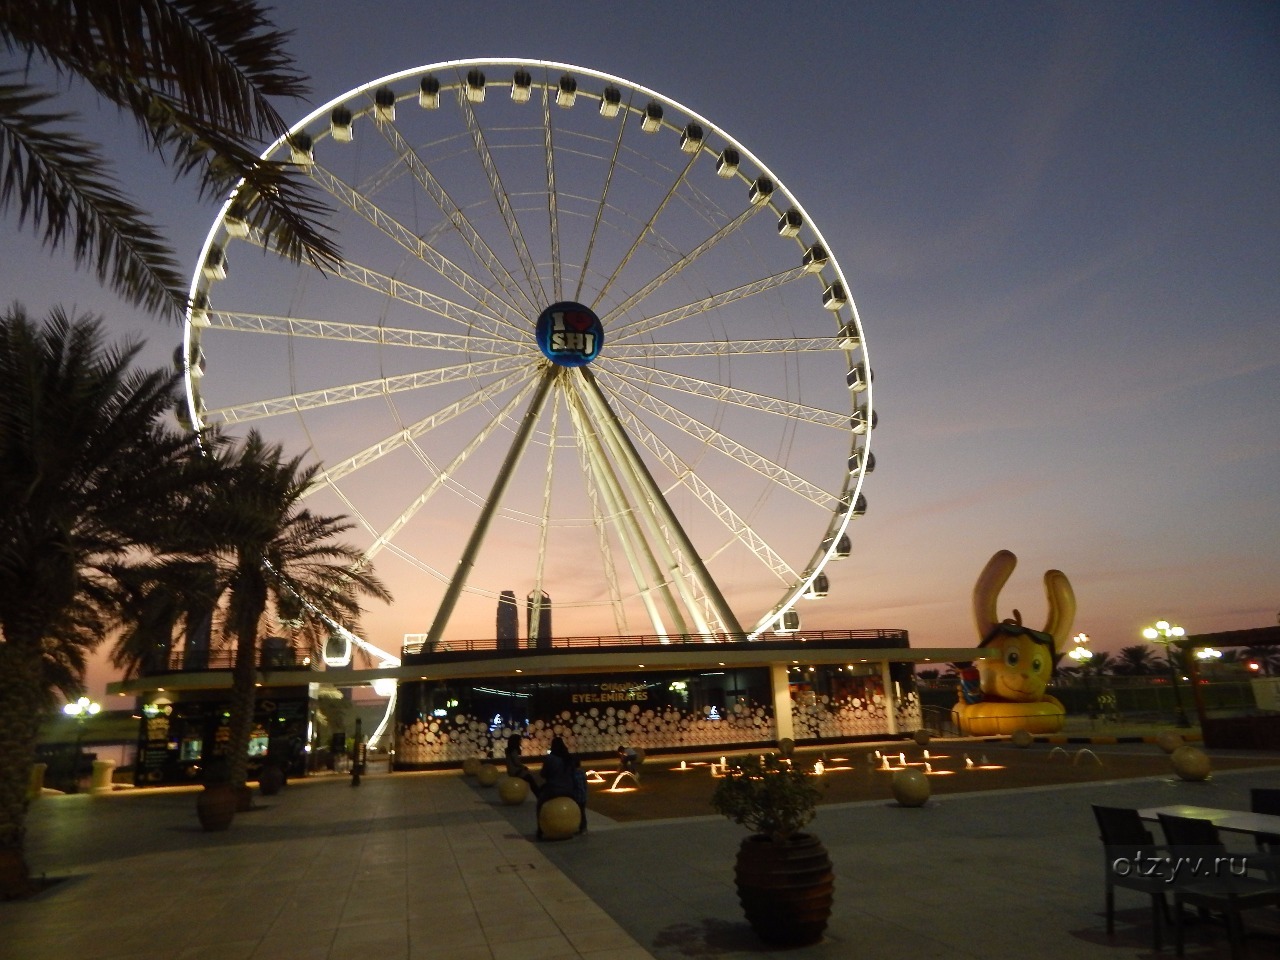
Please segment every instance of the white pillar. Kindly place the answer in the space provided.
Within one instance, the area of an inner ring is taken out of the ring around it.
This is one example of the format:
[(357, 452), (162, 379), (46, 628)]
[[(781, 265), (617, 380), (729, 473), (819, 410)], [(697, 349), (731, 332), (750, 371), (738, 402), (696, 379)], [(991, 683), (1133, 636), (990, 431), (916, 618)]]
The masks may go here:
[(786, 664), (774, 663), (770, 665), (770, 680), (772, 691), (776, 733), (775, 741), (787, 738), (794, 740), (794, 730), (792, 714), (792, 703), (789, 685), (789, 673)]
[(888, 660), (880, 661), (882, 684), (884, 692), (886, 707), (887, 732), (890, 736), (899, 734), (897, 714), (897, 699), (890, 673), (890, 664)]

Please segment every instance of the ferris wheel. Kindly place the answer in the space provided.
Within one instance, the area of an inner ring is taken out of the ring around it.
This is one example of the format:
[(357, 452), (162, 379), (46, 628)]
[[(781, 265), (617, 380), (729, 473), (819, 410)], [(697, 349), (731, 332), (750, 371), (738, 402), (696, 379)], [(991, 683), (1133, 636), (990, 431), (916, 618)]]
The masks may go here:
[(872, 379), (863, 331), (846, 278), (812, 218), (772, 171), (728, 133), (682, 104), (619, 77), (562, 63), (494, 58), (443, 62), (382, 77), (340, 95), (302, 119), (262, 157), (296, 164), (331, 201), (330, 223), (346, 260), (327, 272), (280, 258), (229, 198), (207, 236), (193, 281), (182, 355), (190, 423), (234, 433), (253, 427), (294, 451), (308, 450), (324, 467), (309, 495), (317, 508), (352, 517), (363, 548), (429, 646), (492, 635), (496, 605), (527, 591), (529, 641), (535, 640), (553, 603), (555, 635), (757, 636), (797, 629), (803, 602), (858, 588), (852, 562), (842, 578), (824, 568), (849, 554), (849, 525), (866, 510), (863, 480), (872, 467)]

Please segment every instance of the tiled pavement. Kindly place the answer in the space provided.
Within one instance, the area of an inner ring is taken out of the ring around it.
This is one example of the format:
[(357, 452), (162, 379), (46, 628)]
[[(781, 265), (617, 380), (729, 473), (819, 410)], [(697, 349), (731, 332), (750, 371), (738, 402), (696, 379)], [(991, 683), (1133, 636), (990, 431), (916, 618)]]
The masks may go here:
[[(190, 791), (43, 798), (33, 806), (28, 851), (33, 868), (66, 879), (32, 901), (0, 905), (0, 958), (23, 960), (106, 960), (110, 958), (439, 958), (443, 960), (539, 960), (543, 958), (744, 960), (774, 955), (755, 939), (741, 917), (733, 887), (732, 860), (743, 831), (719, 817), (617, 824), (593, 814), (588, 834), (560, 843), (533, 843), (533, 806), (501, 807), (494, 791), (473, 787), (456, 773), (366, 776), (358, 789), (337, 778), (295, 784), (238, 819), (225, 834), (200, 832)], [(813, 827), (831, 852), (836, 872), (836, 905), (825, 940), (814, 947), (775, 952), (793, 958), (864, 958), (868, 960), (963, 958), (1146, 960), (1152, 956), (1145, 898), (1120, 891), (1117, 937), (1106, 937), (1102, 912), (1102, 863), (1089, 803), (1144, 807), (1175, 802), (1247, 808), (1249, 786), (1280, 786), (1280, 755), (1275, 767), (1217, 774), (1207, 783), (1183, 783), (1172, 776), (1044, 789), (945, 796), (915, 810), (880, 801), (823, 807)], [(1189, 960), (1215, 960), (1229, 956), (1219, 930), (1193, 928)], [(1252, 957), (1280, 957), (1280, 940), (1253, 940)], [(1275, 910), (1251, 921), (1262, 932), (1280, 936), (1280, 917)], [(1098, 747), (1105, 763), (1107, 750), (1152, 750), (1149, 745)]]
[[(28, 859), (35, 871), (66, 879), (30, 901), (0, 904), (0, 958), (7, 960), (97, 960), (162, 957), (178, 960), (282, 960), (324, 958), (443, 960), (644, 960), (651, 956), (545, 858), (540, 847), (493, 812), (492, 801), (454, 774), (366, 775), (357, 789), (344, 777), (292, 783), (277, 797), (259, 799), (260, 809), (240, 814), (226, 833), (202, 833), (191, 791), (145, 791), (40, 798), (29, 819)], [(524, 809), (532, 834), (533, 804)]]

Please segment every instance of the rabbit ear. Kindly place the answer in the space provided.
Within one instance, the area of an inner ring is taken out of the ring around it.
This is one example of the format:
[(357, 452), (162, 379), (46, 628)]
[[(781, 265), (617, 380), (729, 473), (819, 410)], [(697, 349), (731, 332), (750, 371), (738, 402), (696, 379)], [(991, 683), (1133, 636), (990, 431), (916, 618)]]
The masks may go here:
[(976, 582), (973, 594), (973, 609), (974, 619), (980, 642), (984, 642), (990, 637), (998, 622), (996, 604), (1000, 591), (1011, 575), (1017, 563), (1017, 558), (1011, 551), (1001, 550), (992, 556)]
[(1055, 650), (1062, 650), (1068, 641), (1076, 612), (1076, 602), (1073, 590), (1066, 575), (1057, 570), (1048, 570), (1044, 576), (1045, 588), (1049, 606), (1049, 613), (1044, 630), (1054, 638)]

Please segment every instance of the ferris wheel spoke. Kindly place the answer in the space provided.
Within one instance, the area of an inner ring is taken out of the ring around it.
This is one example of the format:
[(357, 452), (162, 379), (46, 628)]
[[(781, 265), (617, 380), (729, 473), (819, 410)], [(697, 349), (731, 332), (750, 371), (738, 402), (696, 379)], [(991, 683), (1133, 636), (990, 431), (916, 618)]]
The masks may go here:
[[(478, 327), (496, 338), (523, 344), (528, 342), (528, 330), (493, 313), (480, 311), (440, 296), (351, 260), (347, 260), (328, 269), (328, 274), (382, 296), (388, 297), (472, 330)], [(259, 236), (251, 235), (244, 241), (266, 250)], [(519, 323), (527, 325), (527, 320), (517, 316)], [(198, 320), (193, 325), (198, 328), (202, 325)], [(209, 311), (210, 318), (215, 311)]]
[[(713, 515), (746, 547), (786, 585), (796, 580), (796, 574), (781, 556), (761, 537), (681, 458), (625, 405), (616, 408), (621, 419), (646, 448), (650, 450), (677, 480), (694, 494)], [(715, 553), (704, 558), (714, 561)]]
[(742, 465), (788, 489), (824, 509), (834, 509), (840, 505), (840, 499), (745, 445), (729, 438), (714, 428), (668, 404), (624, 378), (604, 373), (601, 378), (615, 395), (636, 407), (644, 409), (672, 426), (731, 457)]
[[(318, 474), (313, 484), (303, 496), (308, 496), (320, 489), (379, 460), (384, 456), (456, 418), (470, 410), (487, 403), (514, 386), (531, 382), (537, 368), (531, 366), (504, 376), (389, 435), (354, 455), (335, 464)], [(527, 393), (527, 385), (520, 395)]]
[(627, 340), (727, 304), (776, 288), (805, 276), (804, 268), (799, 266), (707, 297), (661, 313), (625, 324), (610, 332), (610, 340), (614, 343)]
[(761, 210), (766, 208), (768, 204), (758, 204), (750, 207), (728, 222), (659, 274), (616, 306), (600, 319), (607, 326), (615, 319), (624, 315), (655, 291), (695, 263), (699, 258), (729, 237), (746, 223)]
[(312, 178), (336, 200), (346, 206), (380, 232), (412, 254), (454, 287), (481, 306), (516, 323), (521, 321), (520, 309), (485, 286), (429, 243), (365, 197), (362, 193), (318, 165), (312, 168)]
[(231, 332), (289, 336), (341, 342), (349, 342), (463, 353), (469, 355), (520, 356), (532, 357), (535, 353), (526, 340), (501, 339), (374, 325), (285, 316), (210, 310), (208, 314), (208, 329)]
[(586, 248), (574, 296), (574, 301), (581, 301), (584, 283), (588, 275), (596, 242), (607, 205), (616, 170), (628, 120), (631, 115), (631, 100), (629, 96), (626, 110), (622, 110), (618, 124), (616, 137), (606, 173), (605, 179), (596, 208), (593, 222)]
[(658, 219), (676, 194), (680, 185), (686, 181), (689, 172), (698, 158), (699, 153), (693, 153), (670, 186), (667, 192), (641, 228), (636, 232), (636, 236), (630, 247), (620, 260), (595, 297), (593, 307), (602, 303), (609, 290), (625, 270), (645, 240), (653, 230)]
[(446, 483), (453, 476), (462, 468), (474, 452), (481, 447), (499, 425), (508, 419), (534, 388), (536, 382), (530, 377), (525, 384), (507, 403), (464, 447), (443, 469), (434, 471), (431, 481), (415, 498), (392, 524), (378, 534), (372, 544), (358, 561), (359, 566), (367, 565), (381, 550), (390, 545), (394, 538)]
[(810, 352), (839, 352), (847, 349), (839, 338), (821, 337), (817, 338), (791, 339), (780, 338), (774, 339), (734, 341), (672, 342), (608, 344), (608, 358), (619, 360), (669, 359), (742, 355), (787, 354)]
[(541, 301), (545, 296), (534, 261), (523, 236), (519, 223), (502, 182), (498, 168), (472, 105), (460, 84), (457, 99), (472, 137), (472, 143), (486, 175), (492, 196), (501, 215), (525, 275), (530, 298), (534, 301)]
[[(668, 625), (677, 633), (688, 633), (679, 602), (673, 592), (671, 578), (665, 574), (652, 545), (641, 527), (640, 513), (628, 499), (624, 481), (611, 461), (593, 416), (578, 385), (572, 381), (574, 388), (571, 407), (575, 412), (578, 435), (584, 444), (591, 472), (605, 498), (607, 507), (614, 518), (615, 532), (629, 565), (655, 633), (665, 639), (668, 634)], [(664, 606), (669, 622), (664, 620), (658, 606), (659, 601)]]
[(386, 122), (375, 125), (424, 191), (433, 200), (473, 254), (505, 292), (509, 303), (514, 304), (517, 298), (523, 300), (535, 315), (541, 309), (530, 297), (528, 292), (520, 287), (503, 262), (480, 235), (467, 215), (456, 203), (432, 173), (416, 151), (407, 143), (394, 123)]
[(544, 146), (548, 211), (548, 228), (551, 251), (553, 294), (553, 301), (558, 302), (563, 301), (563, 282), (560, 243), (559, 213), (555, 169), (555, 154), (553, 130), (551, 119), (549, 88), (543, 87), (543, 116)]
[(500, 358), (421, 371), (411, 374), (382, 378), (335, 386), (244, 404), (210, 410), (204, 413), (205, 423), (233, 424), (325, 407), (484, 376), (528, 368), (531, 363), (530, 358)]
[(470, 329), (479, 327), (495, 338), (523, 344), (529, 341), (528, 331), (496, 314), (478, 311), (434, 294), (429, 291), (354, 262), (347, 261), (331, 271), (335, 276)]
[(851, 427), (849, 415), (705, 380), (647, 367), (632, 362), (606, 360), (605, 365), (608, 370), (623, 376), (720, 402), (730, 403), (749, 409), (757, 410), (813, 424), (847, 431)]

